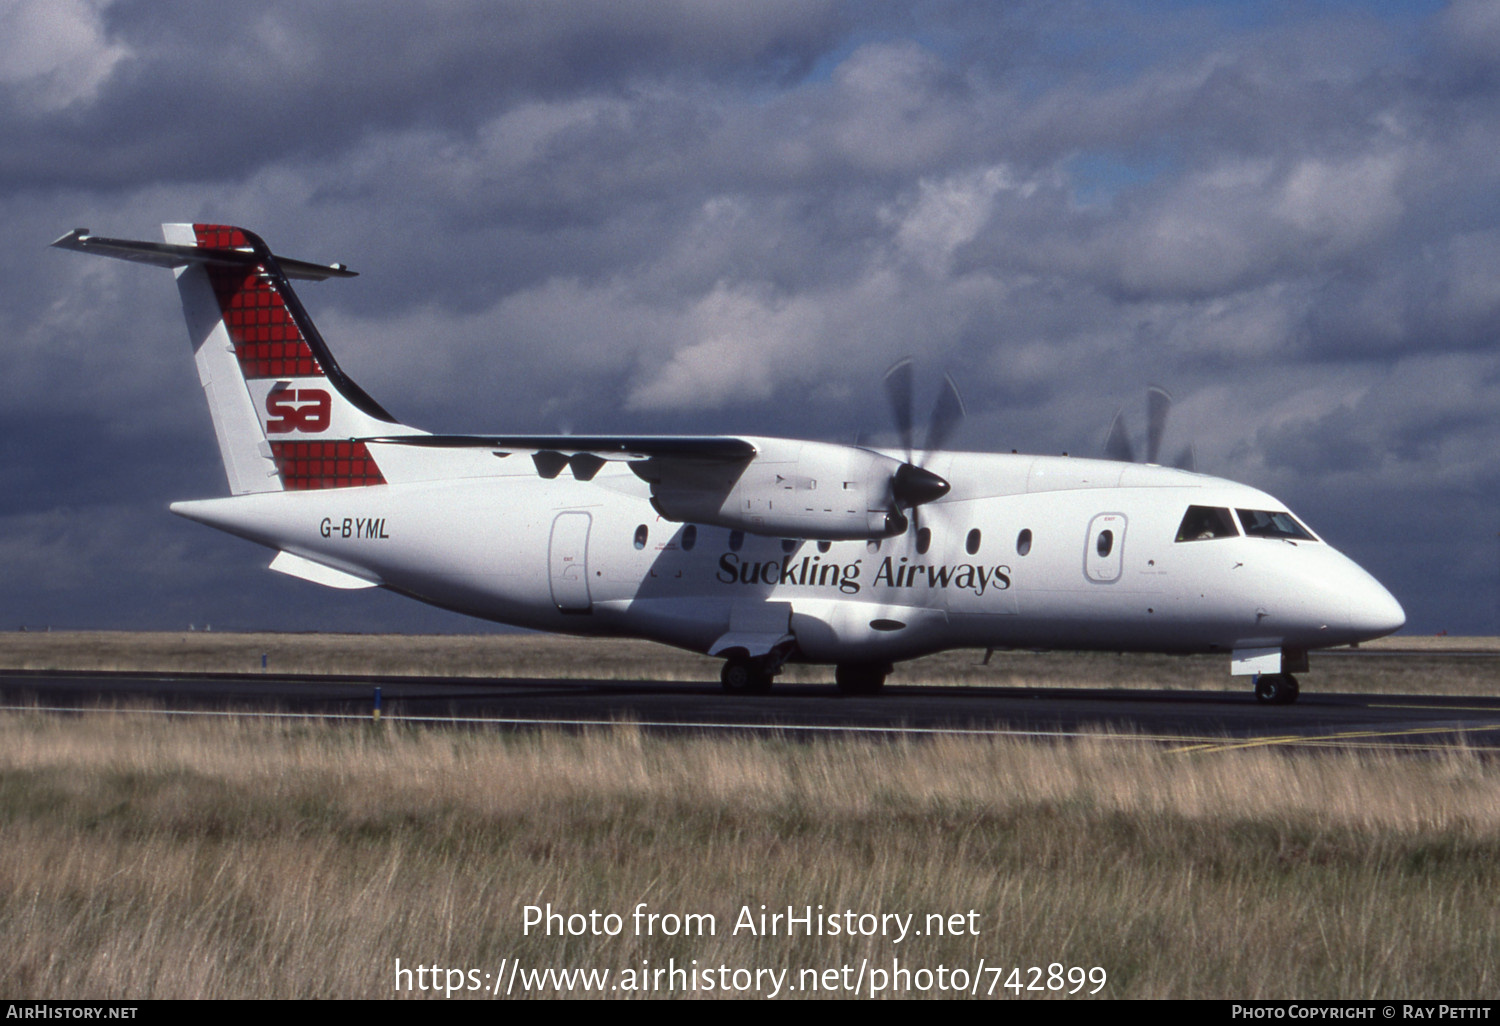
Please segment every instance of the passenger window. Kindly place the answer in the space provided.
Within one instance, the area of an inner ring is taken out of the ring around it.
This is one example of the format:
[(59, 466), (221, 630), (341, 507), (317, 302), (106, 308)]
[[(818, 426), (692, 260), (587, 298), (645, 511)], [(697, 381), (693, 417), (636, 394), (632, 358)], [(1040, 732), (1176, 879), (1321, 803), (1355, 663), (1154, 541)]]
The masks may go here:
[(1096, 544), (1096, 550), (1100, 558), (1108, 557), (1112, 551), (1113, 545), (1113, 532), (1110, 530), (1104, 530), (1099, 533)]
[(729, 535), (728, 544), (730, 550), (736, 552), (740, 551), (743, 545), (745, 536), (743, 531), (737, 530), (732, 530)]
[(830, 551), (831, 547), (831, 542), (824, 540), (817, 542), (817, 548), (820, 553), (826, 553)]
[(917, 554), (924, 554), (928, 552), (931, 542), (931, 529), (923, 527), (917, 533), (916, 548)]
[(637, 528), (634, 535), (634, 547), (639, 550), (644, 548), (647, 542), (648, 536), (648, 529), (645, 524), (641, 524)]
[(1316, 541), (1315, 537), (1288, 512), (1264, 511), (1237, 509), (1238, 516), (1247, 536), (1299, 540)]
[(968, 533), (966, 540), (966, 550), (968, 554), (973, 555), (978, 553), (981, 543), (981, 533), (979, 529), (975, 528)]
[(1023, 529), (1017, 537), (1016, 548), (1018, 555), (1025, 556), (1029, 554), (1032, 544), (1032, 531), (1029, 529)]
[(695, 525), (690, 524), (684, 527), (681, 536), (681, 546), (684, 551), (690, 551), (694, 548), (696, 543), (697, 529)]
[(1175, 541), (1180, 542), (1196, 541), (1238, 536), (1238, 531), (1227, 508), (1199, 506), (1190, 506), (1181, 522)]
[(794, 539), (782, 539), (781, 543), (781, 547), (784, 553), (791, 553), (797, 548), (797, 541)]

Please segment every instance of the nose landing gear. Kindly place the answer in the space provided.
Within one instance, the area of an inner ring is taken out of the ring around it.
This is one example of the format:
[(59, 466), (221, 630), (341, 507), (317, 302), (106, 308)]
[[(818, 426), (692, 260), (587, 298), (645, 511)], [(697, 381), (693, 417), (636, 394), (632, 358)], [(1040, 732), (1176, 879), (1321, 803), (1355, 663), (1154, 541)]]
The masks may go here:
[(1255, 683), (1255, 693), (1258, 703), (1270, 705), (1282, 705), (1294, 703), (1300, 694), (1300, 687), (1296, 678), (1288, 673), (1258, 674)]

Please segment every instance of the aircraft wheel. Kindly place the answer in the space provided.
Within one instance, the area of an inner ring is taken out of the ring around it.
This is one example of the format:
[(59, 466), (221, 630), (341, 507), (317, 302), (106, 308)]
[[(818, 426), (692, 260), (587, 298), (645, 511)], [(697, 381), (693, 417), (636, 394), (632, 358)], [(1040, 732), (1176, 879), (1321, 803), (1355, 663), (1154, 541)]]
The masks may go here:
[(744, 659), (729, 659), (724, 665), (721, 671), (721, 682), (724, 690), (732, 693), (763, 694), (769, 691), (772, 685), (773, 675), (767, 671), (759, 661)]
[(1263, 674), (1258, 677), (1255, 689), (1256, 698), (1261, 704), (1280, 705), (1295, 702), (1300, 693), (1300, 686), (1295, 677), (1289, 674)]
[(835, 672), (836, 684), (840, 692), (847, 695), (870, 695), (881, 691), (891, 667), (884, 664), (837, 664)]
[(1285, 697), (1282, 704), (1291, 704), (1298, 700), (1300, 693), (1300, 685), (1295, 676), (1289, 674), (1285, 674)]

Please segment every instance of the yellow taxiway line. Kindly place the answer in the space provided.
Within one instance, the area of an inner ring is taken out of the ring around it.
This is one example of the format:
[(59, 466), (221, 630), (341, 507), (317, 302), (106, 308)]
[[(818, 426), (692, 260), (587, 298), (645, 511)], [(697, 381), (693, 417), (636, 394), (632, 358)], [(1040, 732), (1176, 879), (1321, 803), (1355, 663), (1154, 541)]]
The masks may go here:
[[(1349, 731), (1323, 735), (1289, 735), (1229, 741), (1208, 742), (1169, 750), (1174, 753), (1212, 752), (1272, 746), (1351, 747), (1348, 742), (1358, 739), (1385, 738), (1431, 734), (1475, 733), (1487, 731), (1500, 731), (1500, 723), (1480, 726), (1470, 725), (1455, 727), (1450, 725), (1430, 727), (1415, 727), (1378, 731)], [(1433, 748), (1450, 746), (1423, 746)]]

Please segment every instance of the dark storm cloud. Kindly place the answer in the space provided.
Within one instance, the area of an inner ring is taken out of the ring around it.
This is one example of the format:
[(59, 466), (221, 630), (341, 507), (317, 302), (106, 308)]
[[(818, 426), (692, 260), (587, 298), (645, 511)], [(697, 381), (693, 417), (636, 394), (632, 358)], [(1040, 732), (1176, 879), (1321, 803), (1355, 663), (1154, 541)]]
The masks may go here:
[[(21, 488), (0, 511), (16, 565), (0, 610), (64, 601), (57, 582), (95, 579), (80, 622), (118, 622), (129, 567), (159, 593), (164, 624), (197, 607), (249, 625), (271, 607), (284, 625), (370, 617), (397, 626), (405, 609), (255, 573), (264, 556), (168, 517), (165, 501), (224, 487), (169, 281), (149, 270), (44, 250), (67, 227), (149, 238), (163, 219), (244, 222), (289, 256), (350, 262), (363, 276), (301, 290), (345, 368), (398, 415), (439, 430), (744, 431), (836, 438), (890, 436), (878, 375), (898, 355), (921, 353), (929, 390), (941, 365), (961, 377), (971, 415), (958, 442), (975, 447), (1096, 455), (1117, 407), (1143, 432), (1145, 384), (1159, 380), (1177, 396), (1167, 450), (1195, 443), (1203, 469), (1269, 488), (1408, 599), (1413, 626), (1495, 631), (1494, 609), (1448, 598), (1432, 579), (1482, 586), (1474, 568), (1491, 563), (1500, 472), (1492, 441), (1500, 410), (1500, 164), (1500, 4), (1065, 3), (722, 3), (718, 2), (326, 4), (31, 0), (0, 14), (0, 174), (4, 467)], [(225, 550), (256, 583), (230, 596), (198, 562)], [(90, 534), (92, 508), (108, 508), (114, 527)], [(70, 568), (48, 584), (52, 559)]]
[(175, 0), (131, 0), (102, 7), (94, 49), (113, 53), (107, 74), (68, 104), (40, 102), (30, 85), (0, 93), (0, 129), (10, 142), (0, 154), (0, 183), (122, 186), (136, 182), (238, 177), (270, 160), (331, 154), (372, 133), (418, 125), (466, 134), (489, 116), (524, 98), (566, 96), (593, 89), (615, 94), (646, 82), (773, 84), (802, 74), (837, 34), (841, 20), (833, 3), (679, 3), (631, 0), (605, 4), (446, 2), (375, 5), (360, 2), (209, 4)]

